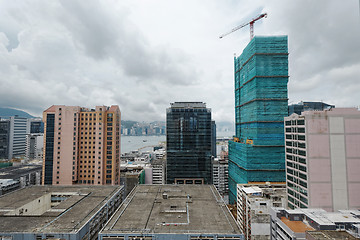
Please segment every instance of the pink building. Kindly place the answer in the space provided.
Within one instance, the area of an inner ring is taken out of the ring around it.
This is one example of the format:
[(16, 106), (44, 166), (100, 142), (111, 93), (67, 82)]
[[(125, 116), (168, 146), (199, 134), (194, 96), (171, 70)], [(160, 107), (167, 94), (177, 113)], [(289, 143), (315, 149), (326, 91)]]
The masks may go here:
[(360, 110), (353, 108), (335, 108), (330, 110), (320, 111), (307, 111), (302, 113), (302, 115), (293, 114), (285, 119), (286, 170), (288, 207), (292, 209), (297, 208), (322, 208), (328, 211), (336, 211), (340, 209), (356, 209), (360, 208)]
[(94, 109), (89, 109), (76, 106), (53, 105), (43, 112), (44, 130), (43, 178), (42, 184), (65, 185), (83, 184), (92, 185), (116, 185), (120, 184), (120, 139), (121, 115), (119, 107), (115, 105), (110, 107), (104, 106), (98, 106)]

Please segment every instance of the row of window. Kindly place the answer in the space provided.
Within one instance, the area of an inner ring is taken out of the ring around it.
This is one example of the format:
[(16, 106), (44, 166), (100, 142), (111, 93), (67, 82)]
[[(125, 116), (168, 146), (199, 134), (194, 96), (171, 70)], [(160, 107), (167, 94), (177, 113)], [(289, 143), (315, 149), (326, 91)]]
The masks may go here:
[(289, 120), (285, 121), (285, 126), (298, 125), (305, 125), (305, 120), (301, 119), (302, 120)]
[(288, 133), (305, 133), (305, 128), (299, 127), (287, 127), (289, 128), (285, 128), (285, 132)]

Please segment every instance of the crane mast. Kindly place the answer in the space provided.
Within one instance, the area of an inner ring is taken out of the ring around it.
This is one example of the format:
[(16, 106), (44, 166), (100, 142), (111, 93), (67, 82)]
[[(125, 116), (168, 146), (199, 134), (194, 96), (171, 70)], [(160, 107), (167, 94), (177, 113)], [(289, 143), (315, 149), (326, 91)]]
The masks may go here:
[(248, 25), (250, 25), (250, 40), (252, 40), (254, 36), (254, 24), (256, 21), (261, 19), (265, 17), (265, 18), (267, 17), (267, 13), (263, 13), (256, 17), (251, 20), (250, 22), (244, 23), (234, 28), (228, 32), (224, 34), (223, 34), (219, 37), (220, 39), (240, 29)]

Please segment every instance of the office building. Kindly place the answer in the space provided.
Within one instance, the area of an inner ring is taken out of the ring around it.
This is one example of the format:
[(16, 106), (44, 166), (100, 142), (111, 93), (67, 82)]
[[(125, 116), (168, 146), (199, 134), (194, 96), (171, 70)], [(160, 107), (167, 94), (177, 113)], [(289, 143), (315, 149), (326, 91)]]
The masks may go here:
[[(357, 239), (360, 237), (359, 233), (360, 219), (360, 212), (357, 210), (344, 210), (336, 212), (328, 212), (322, 209), (315, 208), (313, 209), (302, 209), (288, 210), (284, 208), (274, 208), (276, 207), (270, 209), (271, 219), (271, 239), (297, 240), (308, 239), (354, 239), (354, 235)], [(326, 235), (333, 237), (331, 238), (326, 238)]]
[(206, 240), (240, 240), (244, 239), (235, 220), (222, 200), (220, 195), (212, 185), (178, 185), (139, 185), (134, 190), (124, 201), (114, 215), (99, 234), (99, 240), (142, 239), (151, 240)]
[(0, 118), (0, 159), (8, 159), (9, 157), (9, 149), (10, 131), (10, 120)]
[(213, 183), (217, 190), (219, 191), (220, 195), (224, 197), (224, 196), (228, 195), (228, 159), (226, 158), (214, 158), (213, 163)]
[(165, 184), (166, 163), (166, 160), (162, 159), (156, 159), (151, 162), (152, 172), (152, 184)]
[(217, 156), (216, 141), (216, 125), (215, 121), (211, 121), (211, 139), (212, 137), (211, 144), (211, 149), (213, 158), (215, 158)]
[(34, 159), (38, 160), (42, 160), (43, 158), (44, 135), (43, 133), (32, 133), (26, 135), (25, 157), (25, 159), (30, 160), (34, 160)]
[(27, 131), (27, 118), (20, 117), (16, 116), (13, 116), (9, 118), (10, 122), (10, 126), (9, 147), (9, 154), (8, 159), (10, 160), (14, 158), (24, 158), (25, 156), (26, 137)]
[(43, 124), (41, 119), (30, 119), (22, 117), (16, 116), (12, 116), (8, 118), (0, 120), (0, 159), (6, 159), (11, 160), (14, 158), (19, 158), (21, 159), (26, 158), (26, 154), (27, 134), (34, 133), (39, 133), (43, 132)]
[(112, 215), (121, 203), (122, 187), (116, 186), (32, 186), (8, 194), (0, 197), (0, 235), (2, 239), (23, 240), (56, 239), (79, 240), (85, 239), (92, 240), (96, 240), (99, 232), (102, 227)]
[(331, 105), (321, 102), (300, 102), (297, 104), (292, 104), (288, 106), (288, 114), (289, 116), (294, 113), (301, 115), (302, 112), (307, 111), (321, 111), (332, 108), (335, 108), (335, 105)]
[(30, 134), (37, 134), (44, 133), (44, 123), (41, 118), (31, 118), (27, 119), (27, 133)]
[(116, 185), (120, 184), (120, 132), (121, 116), (119, 107), (115, 105), (110, 107), (104, 106), (98, 106), (94, 109), (89, 109), (76, 106), (72, 106), (54, 105), (44, 111), (43, 116), (45, 127), (44, 137), (45, 141), (44, 149), (43, 172), (43, 184), (66, 185), (80, 184), (103, 185)]
[(167, 183), (188, 184), (212, 184), (212, 166), (211, 157), (212, 143), (211, 110), (207, 108), (205, 103), (199, 102), (177, 102), (171, 103), (171, 107), (167, 109)]
[(301, 115), (293, 114), (285, 119), (286, 159), (286, 165), (288, 200), (288, 207), (292, 209), (299, 207), (302, 208), (322, 208), (328, 211), (335, 211), (339, 209), (356, 209), (360, 208), (360, 166), (359, 162), (360, 156), (360, 110), (353, 108), (333, 108), (323, 111), (305, 111)]
[(237, 184), (237, 221), (246, 240), (255, 240), (270, 239), (270, 207), (286, 207), (286, 187), (285, 183), (283, 184), (258, 183), (256, 184)]
[(235, 71), (235, 125), (236, 132), (234, 140), (229, 142), (229, 197), (230, 203), (236, 202), (236, 184), (240, 183), (263, 182), (285, 182), (285, 177), (284, 144), (283, 119), (288, 113), (288, 98), (287, 94), (288, 72), (288, 53), (287, 36), (267, 37), (259, 37), (255, 36), (250, 42), (239, 57), (234, 59)]

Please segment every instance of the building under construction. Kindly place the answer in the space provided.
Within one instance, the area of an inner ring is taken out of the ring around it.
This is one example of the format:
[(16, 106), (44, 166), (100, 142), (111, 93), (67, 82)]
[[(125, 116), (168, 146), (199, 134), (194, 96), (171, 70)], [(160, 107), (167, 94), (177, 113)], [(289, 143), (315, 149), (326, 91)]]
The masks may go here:
[(288, 53), (287, 36), (276, 36), (274, 37), (254, 37), (243, 51), (239, 57), (234, 59), (235, 77), (235, 108), (236, 136), (233, 141), (229, 141), (229, 198), (231, 204), (236, 200), (236, 183), (264, 182), (285, 182), (285, 167), (283, 118), (287, 116), (288, 110), (287, 81), (288, 83)]

